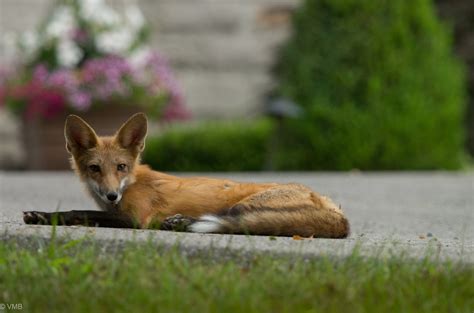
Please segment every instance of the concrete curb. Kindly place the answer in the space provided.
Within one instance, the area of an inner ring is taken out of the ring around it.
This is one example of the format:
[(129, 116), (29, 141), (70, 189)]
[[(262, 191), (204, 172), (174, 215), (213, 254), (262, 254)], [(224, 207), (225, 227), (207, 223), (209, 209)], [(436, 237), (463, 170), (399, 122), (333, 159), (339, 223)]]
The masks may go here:
[(442, 261), (458, 261), (464, 263), (474, 263), (474, 246), (463, 243), (443, 243), (435, 238), (421, 242), (413, 242), (404, 238), (366, 239), (358, 238), (336, 239), (310, 239), (296, 240), (291, 238), (279, 237), (234, 235), (182, 233), (164, 231), (121, 229), (78, 227), (74, 226), (54, 228), (50, 226), (14, 225), (0, 226), (0, 238), (5, 241), (12, 241), (24, 247), (37, 249), (48, 244), (53, 240), (62, 243), (77, 239), (85, 244), (94, 244), (107, 250), (121, 249), (131, 244), (149, 244), (161, 251), (175, 249), (188, 256), (206, 256), (218, 261), (232, 259), (247, 260), (259, 256), (266, 256), (278, 258), (298, 258), (308, 260), (321, 257), (338, 258), (344, 258), (355, 254), (365, 257), (373, 257), (379, 259), (394, 257), (405, 257), (417, 259), (427, 258)]

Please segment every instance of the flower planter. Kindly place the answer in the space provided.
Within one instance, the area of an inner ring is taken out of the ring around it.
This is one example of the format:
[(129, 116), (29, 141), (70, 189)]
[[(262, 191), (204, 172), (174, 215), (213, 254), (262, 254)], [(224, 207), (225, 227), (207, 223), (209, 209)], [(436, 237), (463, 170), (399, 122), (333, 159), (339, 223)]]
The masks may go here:
[(10, 66), (0, 68), (0, 107), (5, 107), (24, 118), (23, 133), (26, 161), (25, 168), (31, 170), (66, 170), (70, 168), (63, 131), (67, 112), (83, 112), (78, 114), (94, 127), (99, 135), (112, 135), (125, 120), (138, 111), (144, 111), (162, 121), (181, 120), (189, 118), (189, 113), (185, 107), (183, 95), (167, 61), (163, 56), (151, 49), (146, 23), (138, 7), (131, 4), (123, 7), (124, 12), (119, 12), (102, 0), (91, 1), (72, 0), (68, 1), (58, 1), (39, 28), (31, 34), (35, 40), (20, 40), (19, 44), (28, 54), (18, 53), (19, 59)]
[[(69, 156), (65, 148), (64, 125), (67, 113), (58, 116), (52, 119), (41, 119), (39, 118), (24, 120), (23, 127), (23, 139), (26, 157), (26, 169), (31, 170), (66, 170), (70, 169)], [(83, 113), (76, 113), (89, 123), (95, 130), (98, 135), (112, 135), (120, 126), (124, 122), (133, 114), (141, 111), (139, 107), (115, 106), (110, 106), (98, 107)]]

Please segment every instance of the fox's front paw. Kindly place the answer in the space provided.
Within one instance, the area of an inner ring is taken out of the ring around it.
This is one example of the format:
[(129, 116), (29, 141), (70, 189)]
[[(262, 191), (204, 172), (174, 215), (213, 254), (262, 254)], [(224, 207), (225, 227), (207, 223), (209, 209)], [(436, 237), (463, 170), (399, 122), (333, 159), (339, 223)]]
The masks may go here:
[(40, 224), (46, 225), (44, 224), (49, 224), (49, 217), (48, 213), (43, 212), (31, 211), (25, 211), (27, 212), (23, 212), (23, 219), (26, 224)]
[(184, 216), (181, 214), (177, 214), (172, 216), (171, 216), (162, 221), (160, 225), (160, 230), (162, 230), (183, 231), (181, 232), (187, 231), (189, 225), (193, 224), (196, 220), (196, 219), (192, 217)]

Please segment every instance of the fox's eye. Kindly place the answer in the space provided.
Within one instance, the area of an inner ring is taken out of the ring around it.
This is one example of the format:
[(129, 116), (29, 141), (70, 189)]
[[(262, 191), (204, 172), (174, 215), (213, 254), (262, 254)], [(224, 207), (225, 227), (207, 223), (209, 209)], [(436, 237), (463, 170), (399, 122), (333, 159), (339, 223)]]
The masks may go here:
[(126, 164), (121, 164), (117, 165), (117, 170), (120, 171), (125, 171), (125, 170), (127, 166)]
[(92, 172), (100, 172), (100, 167), (101, 166), (97, 165), (93, 164), (95, 165), (90, 165), (89, 168)]

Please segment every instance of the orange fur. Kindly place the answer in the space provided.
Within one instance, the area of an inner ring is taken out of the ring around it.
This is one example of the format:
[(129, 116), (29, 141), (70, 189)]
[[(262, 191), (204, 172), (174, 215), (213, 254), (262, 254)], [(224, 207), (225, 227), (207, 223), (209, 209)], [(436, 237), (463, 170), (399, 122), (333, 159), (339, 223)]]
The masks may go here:
[[(116, 212), (125, 215), (137, 222), (140, 227), (147, 228), (175, 214), (180, 214), (198, 219), (205, 215), (218, 216), (221, 228), (218, 232), (261, 234), (264, 235), (294, 235), (339, 238), (346, 237), (349, 232), (349, 224), (342, 211), (329, 199), (319, 195), (305, 186), (298, 184), (278, 184), (274, 183), (260, 184), (235, 182), (231, 180), (200, 177), (182, 178), (151, 170), (148, 166), (139, 164), (139, 156), (144, 147), (147, 127), (146, 115), (139, 113), (130, 118), (113, 137), (98, 137), (90, 126), (77, 116), (69, 116), (66, 122), (65, 133), (68, 150), (71, 154), (72, 165), (78, 175), (86, 184), (91, 195), (103, 210)], [(109, 201), (107, 197), (111, 194), (117, 194), (117, 201)]]

